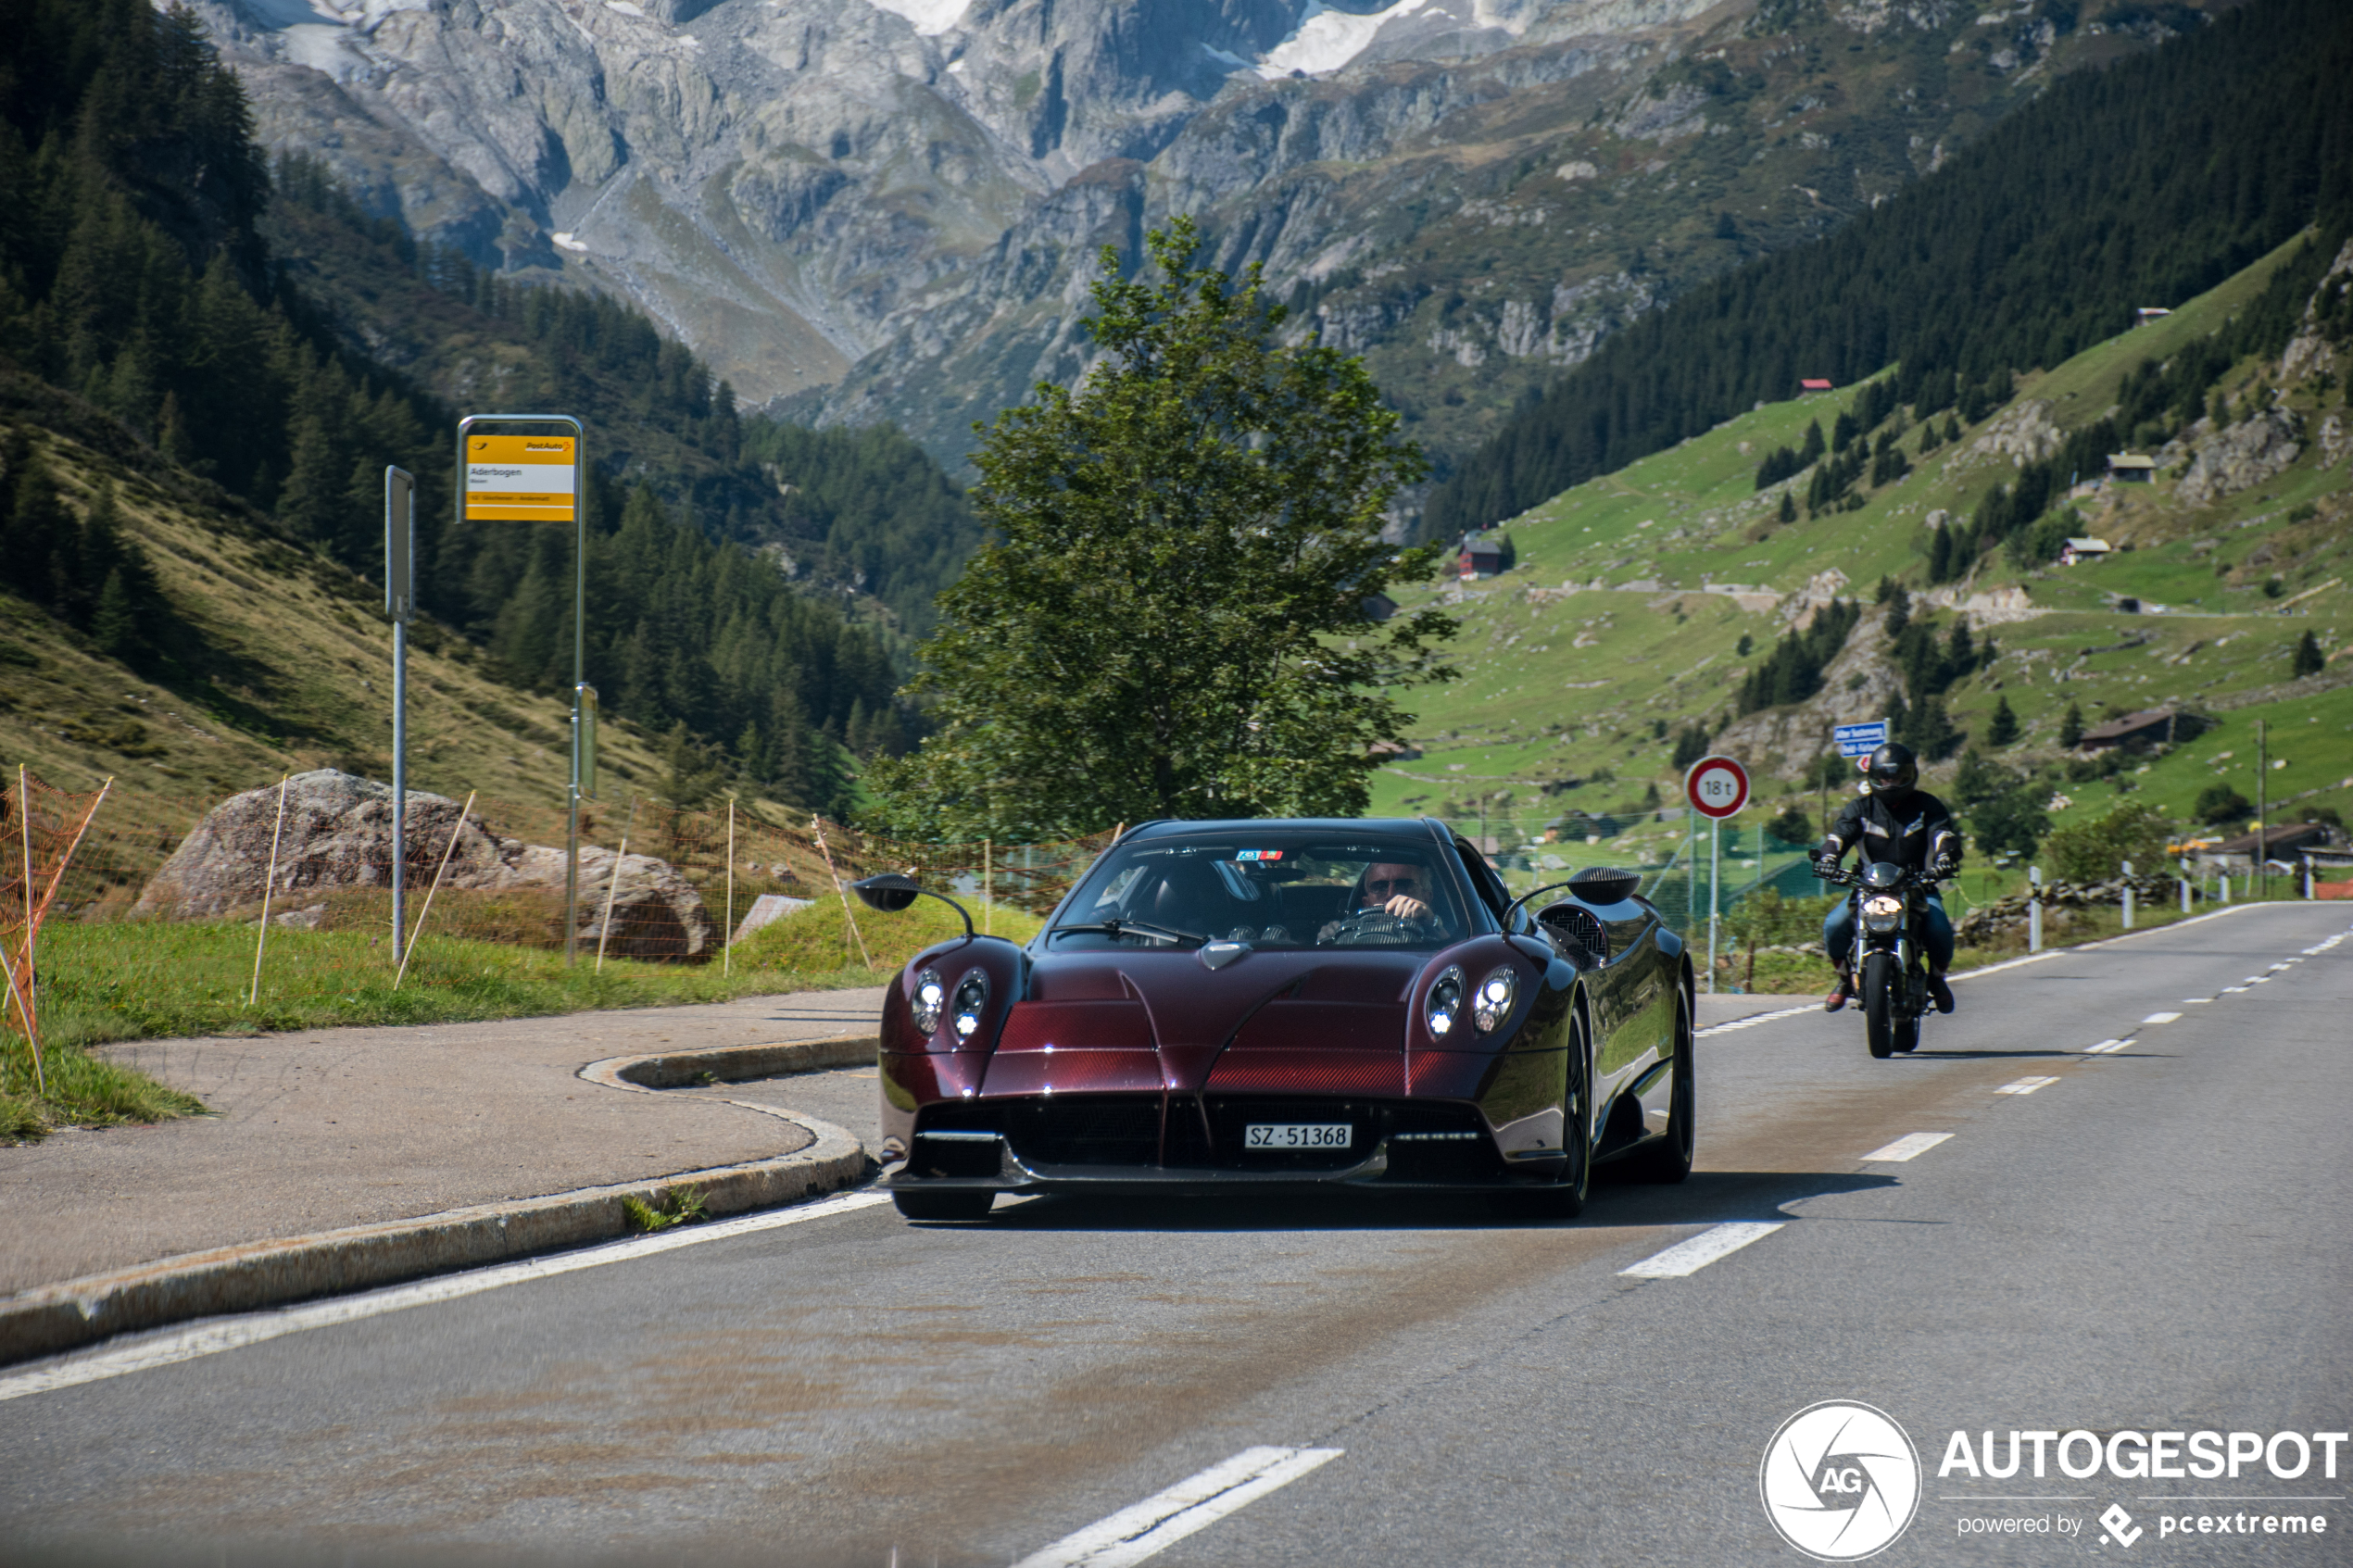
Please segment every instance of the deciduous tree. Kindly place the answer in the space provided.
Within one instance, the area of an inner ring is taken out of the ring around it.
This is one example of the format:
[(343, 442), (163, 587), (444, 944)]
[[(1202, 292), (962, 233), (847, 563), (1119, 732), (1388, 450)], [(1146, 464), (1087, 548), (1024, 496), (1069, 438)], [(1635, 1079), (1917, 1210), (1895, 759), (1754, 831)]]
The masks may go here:
[(1375, 741), (1401, 739), (1406, 714), (1391, 694), (1407, 684), (1452, 677), (1434, 651), (1453, 623), (1435, 608), (1373, 621), (1368, 606), (1387, 586), (1435, 574), (1437, 547), (1400, 550), (1380, 537), (1390, 499), (1425, 468), (1360, 363), (1328, 347), (1278, 344), (1283, 309), (1264, 298), (1255, 265), (1235, 279), (1200, 263), (1201, 239), (1189, 219), (1146, 238), (1154, 273), (1127, 278), (1107, 247), (1088, 326), (1102, 356), (1075, 389), (1046, 384), (984, 432), (975, 504), (999, 537), (940, 597), (942, 622), (912, 690), (931, 702), (937, 731), (906, 759), (876, 759), (867, 772), (899, 831), (1006, 837), (1098, 830), (1143, 818), (1360, 814)]

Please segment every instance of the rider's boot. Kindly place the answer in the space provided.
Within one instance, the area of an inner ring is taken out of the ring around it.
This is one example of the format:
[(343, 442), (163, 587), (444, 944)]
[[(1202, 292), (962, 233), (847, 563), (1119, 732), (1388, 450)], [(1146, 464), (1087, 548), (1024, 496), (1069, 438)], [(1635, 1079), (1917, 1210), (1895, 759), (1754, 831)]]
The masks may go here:
[(1949, 1014), (1955, 1010), (1956, 999), (1944, 973), (1940, 972), (1931, 971), (1927, 980), (1928, 990), (1939, 1013)]
[(1854, 985), (1851, 973), (1843, 969), (1839, 972), (1838, 983), (1835, 988), (1824, 997), (1823, 1006), (1824, 1011), (1833, 1013), (1842, 1010), (1854, 996)]

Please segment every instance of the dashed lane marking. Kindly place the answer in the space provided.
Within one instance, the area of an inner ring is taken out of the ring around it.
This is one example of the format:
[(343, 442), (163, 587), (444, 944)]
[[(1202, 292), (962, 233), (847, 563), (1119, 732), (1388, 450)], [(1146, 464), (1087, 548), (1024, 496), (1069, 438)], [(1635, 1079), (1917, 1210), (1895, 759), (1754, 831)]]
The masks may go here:
[(2183, 1005), (2208, 1005), (2215, 998), (2210, 997), (2183, 998)]
[(890, 1201), (887, 1192), (862, 1190), (791, 1208), (665, 1232), (524, 1262), (499, 1265), (305, 1306), (224, 1318), (0, 1379), (0, 1401), (60, 1389), (246, 1347), (287, 1335), (355, 1322), (379, 1315), (706, 1243), (828, 1218)]
[(2223, 988), (2223, 994), (2243, 994), (2248, 987), (2242, 985), (2240, 986), (2231, 986)]
[(1708, 1037), (1752, 1027), (1777, 1020), (1819, 1010), (1819, 1003), (1772, 1010), (1704, 1027), (1694, 1032), (1695, 1037)]
[[(2110, 1039), (2084, 1047), (2083, 1054), (2109, 1054), (2123, 1050), (2134, 1043), (2131, 1036), (2119, 1039)], [(2008, 1089), (2001, 1092), (2013, 1092)]]
[(2183, 1015), (2177, 1011), (2157, 1012), (2145, 1018), (2140, 1022), (2145, 1024), (2163, 1024), (2177, 1021)]
[(1254, 1447), (1025, 1558), (1015, 1568), (1128, 1568), (1343, 1454), (1343, 1449)]
[(1955, 1135), (1944, 1132), (1924, 1133), (1909, 1134), (1863, 1157), (1865, 1161), (1886, 1162), (1907, 1162)]
[(1998, 1087), (1993, 1092), (2007, 1095), (2030, 1095), (2058, 1081), (2055, 1076), (2036, 1076), (2024, 1078)]
[(1784, 1222), (1735, 1222), (1718, 1224), (1620, 1272), (1620, 1277), (1664, 1278), (1687, 1276), (1783, 1227)]

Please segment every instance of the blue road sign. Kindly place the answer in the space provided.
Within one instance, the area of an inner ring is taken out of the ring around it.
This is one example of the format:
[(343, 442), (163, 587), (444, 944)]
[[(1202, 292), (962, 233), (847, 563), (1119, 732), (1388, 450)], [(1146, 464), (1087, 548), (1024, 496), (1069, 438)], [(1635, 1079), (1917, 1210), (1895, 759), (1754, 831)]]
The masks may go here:
[(1842, 757), (1849, 758), (1866, 756), (1888, 741), (1888, 723), (1884, 719), (1869, 722), (1834, 726), (1834, 738)]

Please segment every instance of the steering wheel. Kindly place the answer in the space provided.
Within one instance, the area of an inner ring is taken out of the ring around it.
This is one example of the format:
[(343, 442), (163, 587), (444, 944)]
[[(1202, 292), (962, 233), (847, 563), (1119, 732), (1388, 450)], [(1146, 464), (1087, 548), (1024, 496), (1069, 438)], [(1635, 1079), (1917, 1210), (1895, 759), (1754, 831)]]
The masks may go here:
[(1394, 916), (1381, 909), (1360, 910), (1341, 920), (1329, 940), (1329, 945), (1340, 946), (1393, 944), (1415, 939), (1417, 922)]

